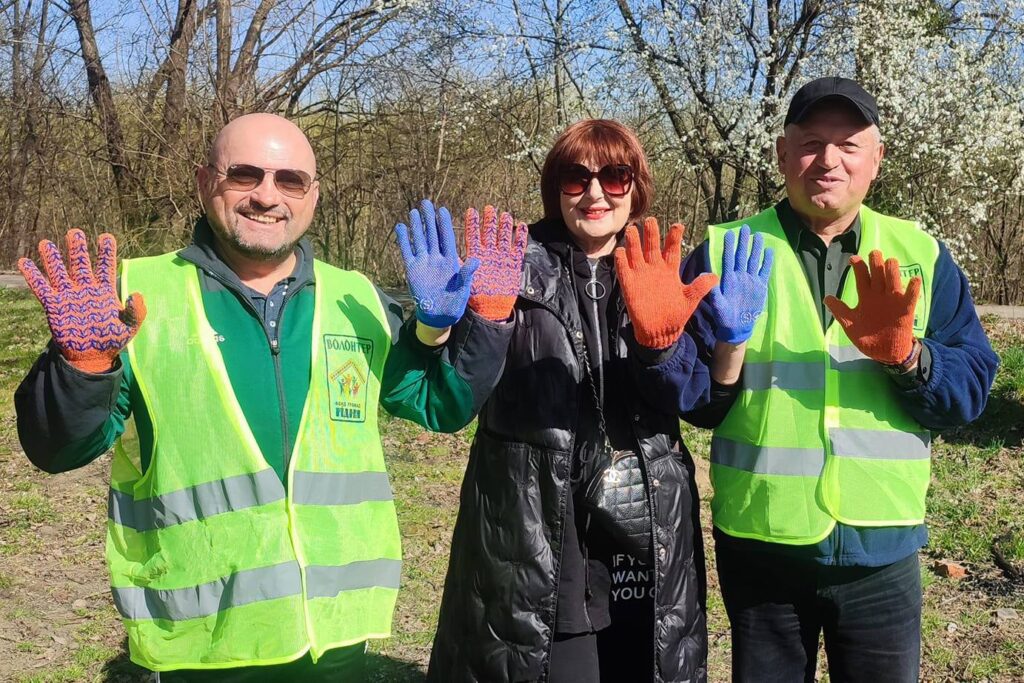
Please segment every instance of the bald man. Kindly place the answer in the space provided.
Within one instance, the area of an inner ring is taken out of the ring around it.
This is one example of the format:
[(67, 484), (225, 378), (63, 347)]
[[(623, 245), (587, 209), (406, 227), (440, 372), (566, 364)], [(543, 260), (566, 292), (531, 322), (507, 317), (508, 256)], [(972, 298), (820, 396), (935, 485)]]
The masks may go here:
[(219, 132), (196, 179), (204, 213), (196, 223), (192, 244), (178, 252), (124, 261), (120, 271), (120, 296), (115, 290), (116, 246), (111, 235), (100, 236), (94, 273), (82, 231), (68, 232), (67, 268), (57, 247), (46, 240), (39, 247), (45, 275), (27, 258), (18, 263), (44, 307), (53, 338), (15, 394), (19, 436), (29, 460), (51, 474), (84, 466), (115, 446), (111, 472), (107, 550), (114, 602), (124, 621), (132, 660), (155, 672), (156, 681), (364, 680), (366, 640), (389, 636), (401, 566), (398, 527), (377, 428), (377, 406), (437, 431), (456, 431), (472, 419), (500, 367), (488, 361), (507, 345), (512, 326), (493, 324), (466, 311), (473, 324), (435, 327), (402, 316), (402, 309), (363, 276), (316, 261), (304, 235), (312, 221), (319, 195), (314, 152), (302, 131), (282, 117), (258, 113), (238, 118)]

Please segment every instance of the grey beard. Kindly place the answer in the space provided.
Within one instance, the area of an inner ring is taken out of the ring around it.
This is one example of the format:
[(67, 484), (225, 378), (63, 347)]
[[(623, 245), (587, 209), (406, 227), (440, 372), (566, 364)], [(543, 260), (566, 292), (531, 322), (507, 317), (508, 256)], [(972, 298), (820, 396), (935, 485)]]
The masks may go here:
[(284, 244), (278, 248), (272, 250), (260, 245), (254, 245), (241, 241), (237, 234), (232, 233), (228, 235), (228, 241), (233, 249), (240, 254), (255, 261), (276, 261), (291, 254), (299, 240), (297, 240)]

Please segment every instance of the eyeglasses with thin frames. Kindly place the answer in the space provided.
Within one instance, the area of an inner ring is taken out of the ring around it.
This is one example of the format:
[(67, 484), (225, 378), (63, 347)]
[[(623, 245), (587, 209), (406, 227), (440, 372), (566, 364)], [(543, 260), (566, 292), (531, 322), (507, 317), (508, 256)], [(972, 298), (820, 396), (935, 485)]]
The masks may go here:
[(276, 186), (281, 193), (292, 198), (301, 199), (308, 193), (313, 181), (312, 177), (307, 172), (297, 169), (267, 169), (247, 164), (236, 164), (222, 170), (211, 164), (210, 167), (220, 176), (224, 177), (229, 189), (244, 191), (251, 191), (262, 183), (267, 173), (271, 173)]

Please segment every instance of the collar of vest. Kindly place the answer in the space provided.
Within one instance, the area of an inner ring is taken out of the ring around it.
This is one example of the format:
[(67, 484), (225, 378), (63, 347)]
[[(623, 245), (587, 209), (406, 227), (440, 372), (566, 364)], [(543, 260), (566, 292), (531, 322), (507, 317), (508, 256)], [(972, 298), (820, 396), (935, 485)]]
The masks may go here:
[[(800, 240), (803, 233), (809, 229), (792, 207), (787, 197), (775, 205), (776, 216), (791, 248), (795, 252), (800, 250)], [(854, 245), (854, 252), (859, 245), (862, 229), (862, 222), (861, 215), (866, 207), (862, 205), (853, 221), (844, 232), (836, 236), (836, 240), (844, 239), (852, 232), (856, 237)]]

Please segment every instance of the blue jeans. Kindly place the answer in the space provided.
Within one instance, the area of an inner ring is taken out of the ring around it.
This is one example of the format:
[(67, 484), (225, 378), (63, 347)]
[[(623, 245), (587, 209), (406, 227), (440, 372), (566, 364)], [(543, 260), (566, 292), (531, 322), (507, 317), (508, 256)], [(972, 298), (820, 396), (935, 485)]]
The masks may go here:
[(741, 551), (719, 543), (716, 547), (717, 566), (724, 601), (731, 625), (733, 680), (741, 682), (777, 683), (813, 682), (820, 635), (823, 631), (831, 681), (837, 682), (898, 683), (918, 681), (920, 662), (921, 589), (918, 553), (884, 567), (834, 567), (769, 553)]

